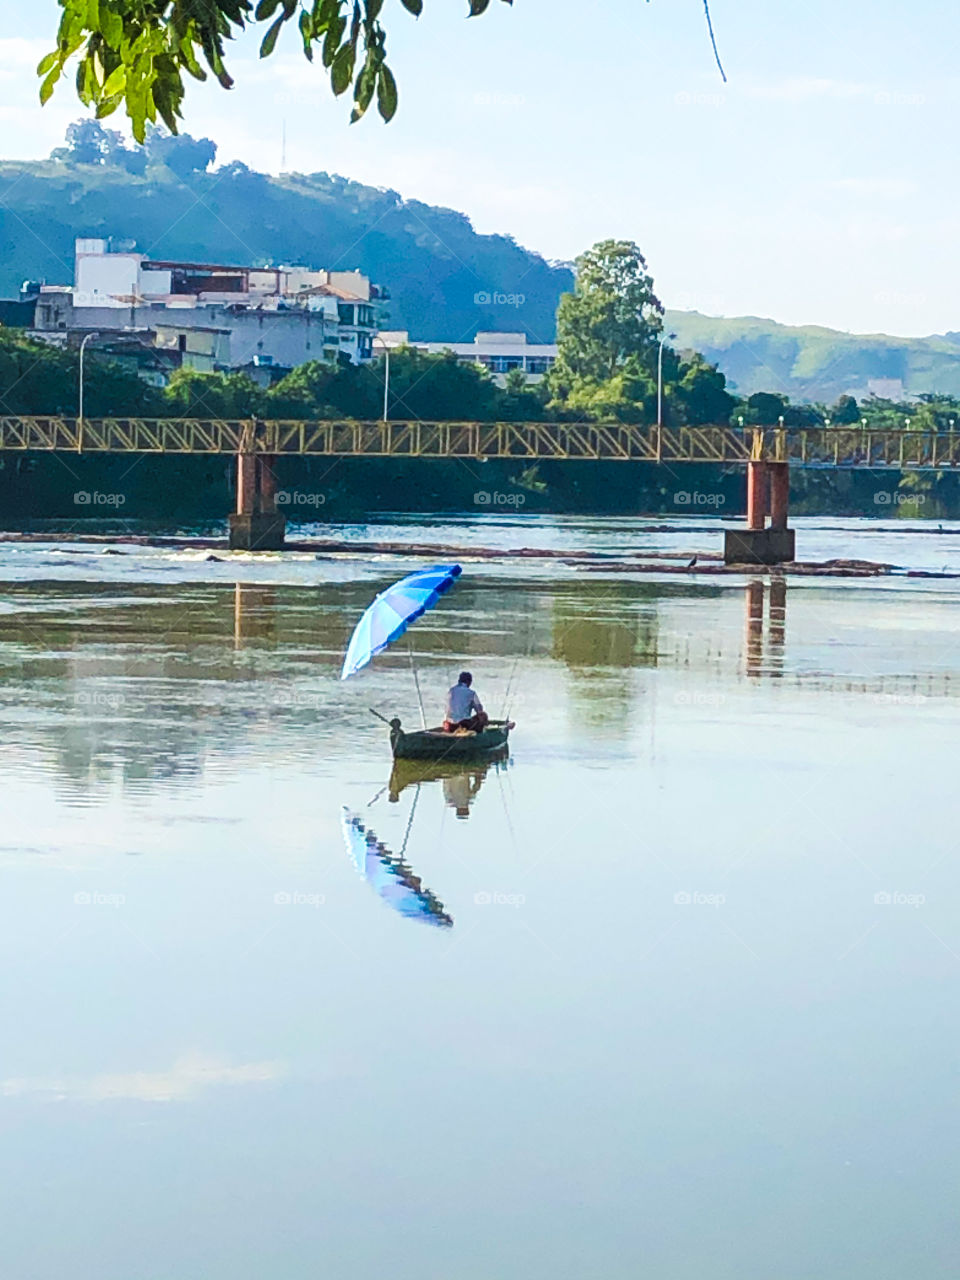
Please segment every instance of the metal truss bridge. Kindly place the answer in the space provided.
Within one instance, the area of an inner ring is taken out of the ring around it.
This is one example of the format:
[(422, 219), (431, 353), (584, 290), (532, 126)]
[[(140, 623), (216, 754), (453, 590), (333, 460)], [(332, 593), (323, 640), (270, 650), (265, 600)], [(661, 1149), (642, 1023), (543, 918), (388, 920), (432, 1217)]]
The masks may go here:
[(283, 456), (505, 459), (521, 461), (643, 461), (659, 463), (714, 463), (785, 462), (798, 467), (909, 470), (940, 470), (960, 467), (960, 432), (858, 428), (740, 428), (728, 426), (662, 427), (613, 423), (507, 423), (388, 421), (268, 421), (201, 419), (107, 419), (0, 416), (0, 451), (101, 453), (252, 454)]

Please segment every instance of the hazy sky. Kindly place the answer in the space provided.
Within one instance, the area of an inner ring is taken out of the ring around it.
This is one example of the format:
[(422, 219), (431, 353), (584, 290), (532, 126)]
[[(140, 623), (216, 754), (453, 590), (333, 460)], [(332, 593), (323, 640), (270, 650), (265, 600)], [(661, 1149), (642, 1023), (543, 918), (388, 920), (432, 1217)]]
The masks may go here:
[[(249, 42), (236, 46), (233, 93), (198, 85), (187, 95), (187, 129), (217, 141), (221, 159), (241, 159), (257, 169), (279, 171), (282, 124), (286, 121), (288, 169), (331, 171), (466, 212), (480, 231), (505, 232), (549, 257), (568, 259), (601, 237), (631, 238), (642, 245), (666, 305), (725, 315), (750, 314), (861, 331), (922, 334), (960, 328), (956, 140), (960, 114), (960, 74), (956, 69), (960, 14), (941, 0), (793, 0), (711, 0), (728, 85), (715, 68), (699, 0), (520, 0), (511, 7), (495, 2), (485, 17), (465, 21), (466, 0), (425, 0), (425, 15), (416, 22), (396, 0), (386, 0), (391, 60), (400, 85), (400, 110), (390, 127), (374, 115), (350, 127), (348, 102), (331, 99), (320, 69), (305, 64), (292, 29), (274, 57), (260, 65)], [(67, 81), (47, 108), (37, 106), (33, 66), (52, 41), (59, 11), (55, 0), (4, 0), (0, 47), (0, 155), (38, 157), (60, 143), (65, 123), (81, 114)]]

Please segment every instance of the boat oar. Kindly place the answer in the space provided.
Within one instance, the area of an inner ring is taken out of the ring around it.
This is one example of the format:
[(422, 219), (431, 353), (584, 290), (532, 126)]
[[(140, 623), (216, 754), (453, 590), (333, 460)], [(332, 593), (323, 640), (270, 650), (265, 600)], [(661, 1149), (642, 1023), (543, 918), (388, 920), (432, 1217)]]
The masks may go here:
[(374, 709), (372, 708), (368, 708), (371, 714), (389, 726), (391, 726), (391, 722), (384, 716)]

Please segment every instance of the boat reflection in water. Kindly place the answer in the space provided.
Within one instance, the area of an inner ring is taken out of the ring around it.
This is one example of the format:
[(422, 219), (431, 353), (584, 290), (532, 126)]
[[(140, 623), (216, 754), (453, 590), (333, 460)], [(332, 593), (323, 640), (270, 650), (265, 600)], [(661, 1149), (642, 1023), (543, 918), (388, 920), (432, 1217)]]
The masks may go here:
[(503, 768), (508, 757), (508, 749), (504, 748), (503, 752), (496, 759), (473, 762), (395, 760), (388, 786), (388, 795), (391, 803), (397, 802), (404, 789), (439, 780), (441, 784), (445, 803), (455, 811), (457, 818), (464, 819), (469, 817), (470, 808), (481, 788), (489, 770)]
[(347, 849), (357, 870), (385, 902), (401, 915), (440, 927), (452, 927), (453, 921), (438, 898), (426, 887), (404, 859), (403, 853), (394, 855), (358, 817), (344, 807), (341, 814), (343, 835)]

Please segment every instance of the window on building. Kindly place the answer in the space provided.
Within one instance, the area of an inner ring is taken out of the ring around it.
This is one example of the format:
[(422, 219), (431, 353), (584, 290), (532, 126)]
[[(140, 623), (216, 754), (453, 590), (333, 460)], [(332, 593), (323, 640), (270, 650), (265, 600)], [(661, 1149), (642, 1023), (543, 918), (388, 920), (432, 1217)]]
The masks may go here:
[(355, 309), (353, 304), (345, 303), (338, 303), (338, 312), (340, 324), (351, 325), (355, 324), (354, 315)]

